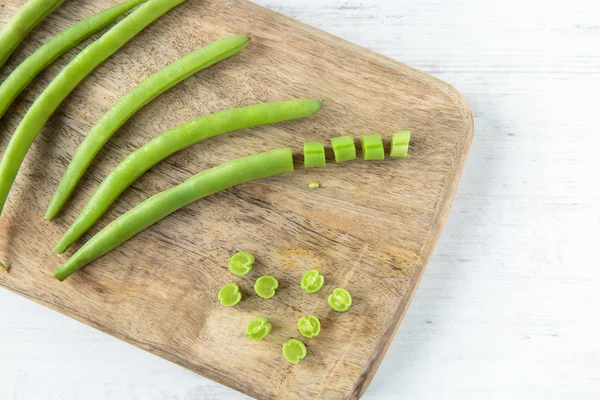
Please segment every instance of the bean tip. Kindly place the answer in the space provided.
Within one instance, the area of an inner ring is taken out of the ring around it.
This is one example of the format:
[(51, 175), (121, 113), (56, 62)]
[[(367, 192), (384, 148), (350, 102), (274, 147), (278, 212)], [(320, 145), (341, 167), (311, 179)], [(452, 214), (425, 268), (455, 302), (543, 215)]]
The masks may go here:
[(9, 272), (9, 268), (1, 261), (0, 262), (0, 269), (5, 270), (3, 271), (7, 273)]

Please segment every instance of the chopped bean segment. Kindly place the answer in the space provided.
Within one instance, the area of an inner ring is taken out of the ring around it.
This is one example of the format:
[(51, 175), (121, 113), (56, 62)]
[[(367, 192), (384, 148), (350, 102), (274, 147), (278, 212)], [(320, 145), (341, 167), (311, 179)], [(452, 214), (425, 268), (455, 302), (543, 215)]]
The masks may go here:
[(363, 155), (364, 160), (384, 160), (384, 149), (382, 140), (381, 136), (377, 134), (361, 136), (361, 144)]
[(319, 320), (315, 315), (311, 315), (300, 318), (297, 325), (299, 332), (304, 336), (308, 338), (312, 338), (317, 337), (320, 332), (321, 325)]
[(404, 158), (407, 156), (409, 145), (411, 133), (410, 131), (399, 131), (401, 132), (394, 133), (392, 137), (392, 142), (390, 152), (390, 157), (400, 158)]
[(317, 182), (310, 182), (309, 184), (309, 188), (311, 189), (315, 189), (320, 187), (320, 184)]
[(353, 136), (343, 136), (339, 137), (331, 138), (331, 142), (335, 157), (336, 162), (341, 162), (356, 159), (356, 148), (354, 142)]
[(255, 318), (251, 321), (247, 327), (246, 332), (247, 337), (253, 340), (260, 340), (267, 336), (271, 332), (272, 328), (272, 324), (268, 320), (266, 317), (260, 316)]
[(228, 307), (236, 305), (241, 300), (242, 296), (238, 286), (232, 283), (226, 285), (221, 288), (218, 294), (218, 299), (221, 304)]
[(297, 339), (289, 339), (283, 346), (283, 353), (284, 357), (288, 362), (296, 364), (306, 357), (307, 352), (306, 347), (303, 342)]
[(242, 251), (237, 253), (231, 257), (228, 264), (231, 272), (238, 276), (242, 276), (246, 274), (252, 270), (255, 259), (251, 253), (244, 251)]
[(304, 292), (309, 293), (314, 293), (321, 289), (324, 283), (324, 277), (316, 270), (309, 270), (302, 276), (301, 281), (301, 287)]
[(257, 279), (254, 286), (256, 293), (261, 297), (267, 299), (273, 297), (278, 286), (278, 281), (272, 276), (265, 275)]
[(324, 146), (322, 142), (304, 142), (304, 163), (306, 167), (321, 167), (326, 165), (325, 152)]
[(335, 310), (339, 312), (345, 312), (351, 307), (352, 303), (352, 299), (350, 293), (344, 289), (340, 288), (336, 288), (328, 298), (328, 304)]

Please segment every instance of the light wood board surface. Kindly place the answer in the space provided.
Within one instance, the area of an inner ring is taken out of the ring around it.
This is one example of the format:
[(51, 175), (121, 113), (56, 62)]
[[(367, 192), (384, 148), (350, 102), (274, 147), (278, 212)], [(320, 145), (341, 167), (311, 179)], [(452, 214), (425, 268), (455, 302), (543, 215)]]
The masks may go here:
[[(0, 224), (0, 254), (12, 270), (0, 280), (3, 286), (203, 375), (255, 397), (341, 398), (360, 395), (369, 383), (403, 315), (434, 246), (450, 206), (473, 133), (470, 108), (452, 87), (423, 73), (252, 4), (240, 1), (188, 1), (145, 30), (86, 79), (57, 111), (32, 148), (16, 182)], [(155, 166), (122, 195), (92, 233), (132, 206), (206, 168), (232, 158), (287, 145), (299, 151), (304, 140), (325, 140), (338, 135), (380, 132), (387, 138), (395, 130), (408, 129), (414, 131), (409, 159), (378, 162), (357, 161), (315, 170), (303, 170), (235, 188), (191, 205), (139, 235), (61, 284), (50, 276), (65, 258), (52, 256), (51, 248), (106, 173), (125, 155), (162, 131), (203, 114), (231, 107), (300, 97), (316, 97), (328, 99), (321, 112), (310, 119), (238, 132), (199, 144)], [(243, 53), (195, 76), (161, 96), (131, 119), (115, 136), (90, 169), (61, 216), (53, 223), (42, 222), (42, 213), (73, 151), (91, 125), (123, 94), (153, 72), (205, 43), (233, 34), (251, 34), (254, 42)], [(69, 3), (42, 24), (13, 56), (2, 75), (52, 34), (83, 17), (110, 5), (111, 1), (88, 1)], [(280, 356), (282, 342), (296, 335), (296, 319), (312, 312), (322, 319), (323, 333), (308, 343), (309, 357), (297, 366), (288, 365)], [(70, 56), (65, 56), (43, 73), (0, 122), (3, 147), (30, 103)], [(236, 278), (227, 273), (226, 260), (239, 248), (254, 252), (258, 266), (245, 278)], [(267, 315), (276, 327), (267, 340), (256, 343), (244, 340), (243, 327), (255, 314)], [(237, 281), (247, 297), (237, 308), (223, 309), (214, 296), (221, 284)], [(279, 293), (269, 301), (252, 296), (252, 280), (263, 274), (274, 274), (281, 282)], [(303, 271), (318, 267), (326, 277), (326, 287), (316, 295), (302, 295), (297, 283)], [(332, 312), (326, 304), (327, 293), (340, 285), (354, 294), (354, 307), (344, 315)], [(2, 22), (15, 12), (21, 1), (2, 1)], [(313, 180), (321, 182), (322, 188), (311, 192), (306, 185)]]

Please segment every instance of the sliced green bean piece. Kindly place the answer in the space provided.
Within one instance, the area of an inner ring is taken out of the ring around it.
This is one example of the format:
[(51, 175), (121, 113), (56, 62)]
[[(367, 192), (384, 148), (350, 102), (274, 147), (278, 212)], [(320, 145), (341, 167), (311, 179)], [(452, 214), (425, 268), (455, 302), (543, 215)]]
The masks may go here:
[(287, 361), (291, 363), (296, 364), (306, 357), (307, 352), (305, 344), (301, 341), (297, 339), (290, 339), (284, 344), (282, 349), (284, 357)]
[(249, 324), (246, 329), (246, 333), (247, 337), (253, 340), (260, 340), (267, 336), (271, 332), (272, 328), (272, 324), (268, 320), (266, 317), (260, 316), (253, 319)]
[(229, 270), (236, 275), (241, 276), (245, 275), (252, 270), (255, 259), (253, 254), (245, 251), (241, 251), (232, 256), (229, 260)]
[(297, 327), (300, 333), (305, 337), (309, 338), (313, 338), (317, 337), (320, 332), (321, 326), (320, 321), (317, 317), (313, 315), (309, 315), (301, 318), (298, 320)]
[(179, 209), (195, 201), (242, 183), (286, 172), (293, 170), (293, 160), (291, 148), (283, 148), (232, 160), (202, 172), (174, 187), (151, 197), (119, 217), (92, 238), (55, 272), (54, 277), (62, 281), (68, 277), (77, 270), (118, 246), (139, 232)]
[(250, 41), (249, 36), (235, 36), (216, 41), (183, 57), (151, 76), (120, 99), (91, 129), (85, 137), (75, 153), (63, 176), (59, 185), (52, 198), (44, 218), (51, 221), (60, 210), (73, 191), (82, 176), (97, 154), (119, 128), (138, 110), (165, 91), (188, 77), (206, 68), (237, 53), (246, 47)]
[(272, 276), (266, 275), (257, 279), (254, 286), (255, 290), (259, 297), (267, 299), (273, 297), (279, 285), (277, 279)]
[(342, 162), (355, 159), (356, 157), (356, 148), (354, 142), (353, 136), (343, 136), (341, 137), (336, 137), (330, 139), (334, 153), (336, 162)]
[(322, 142), (304, 142), (304, 165), (307, 167), (321, 167), (326, 165), (325, 152), (324, 146)]
[(410, 131), (401, 131), (393, 134), (391, 148), (390, 153), (390, 157), (400, 158), (404, 158), (407, 156), (408, 152), (409, 145), (411, 133)]
[(55, 36), (39, 48), (19, 65), (6, 79), (0, 86), (0, 119), (16, 98), (38, 74), (62, 54), (88, 37), (111, 23), (126, 12), (147, 0), (127, 0), (77, 23)]
[(5, 270), (3, 271), (8, 272), (8, 268), (4, 263), (0, 261), (0, 269)]
[(385, 156), (383, 144), (381, 136), (377, 134), (361, 136), (360, 140), (363, 154), (363, 160), (384, 160)]
[(341, 312), (345, 312), (350, 308), (352, 304), (352, 300), (351, 296), (349, 292), (342, 288), (336, 288), (328, 298), (328, 304), (336, 311)]
[(117, 24), (101, 37), (87, 47), (72, 60), (54, 79), (31, 106), (11, 138), (0, 162), (0, 214), (4, 206), (8, 194), (27, 152), (43, 126), (61, 103), (76, 86), (92, 71), (148, 25), (175, 6), (185, 0), (149, 0)]
[(242, 296), (239, 287), (235, 284), (231, 283), (224, 286), (219, 290), (218, 296), (218, 300), (223, 306), (230, 307), (236, 305), (241, 300)]
[(77, 218), (55, 247), (54, 251), (59, 254), (65, 251), (96, 222), (121, 193), (141, 175), (150, 168), (173, 153), (199, 142), (224, 133), (251, 127), (285, 121), (309, 116), (316, 112), (322, 104), (322, 100), (301, 99), (279, 103), (263, 103), (241, 108), (236, 108), (211, 114), (192, 121), (161, 134), (127, 156), (102, 182)]
[(320, 187), (320, 184), (317, 182), (310, 182), (309, 185), (308, 185), (310, 189), (316, 189)]
[(301, 287), (304, 292), (309, 293), (314, 293), (321, 289), (324, 283), (324, 277), (316, 270), (309, 270), (302, 276), (301, 281)]
[(5, 63), (8, 58), (21, 42), (35, 26), (55, 9), (61, 5), (64, 0), (30, 0), (25, 3), (0, 31), (0, 67)]

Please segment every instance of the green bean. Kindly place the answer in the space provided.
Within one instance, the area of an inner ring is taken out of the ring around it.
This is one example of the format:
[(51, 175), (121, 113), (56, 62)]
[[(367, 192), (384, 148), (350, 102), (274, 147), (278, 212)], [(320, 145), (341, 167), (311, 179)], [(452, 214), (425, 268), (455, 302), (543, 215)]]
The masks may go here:
[(126, 12), (147, 0), (127, 0), (77, 23), (55, 36), (39, 48), (18, 66), (6, 79), (0, 86), (0, 119), (16, 98), (32, 80), (37, 75), (57, 58), (65, 52), (76, 45), (83, 40), (111, 23)]
[(228, 264), (230, 271), (236, 275), (241, 276), (245, 275), (252, 270), (255, 259), (253, 254), (246, 251), (240, 251), (234, 255), (230, 258)]
[(254, 288), (259, 297), (267, 299), (273, 297), (279, 285), (277, 279), (270, 275), (266, 275), (258, 278), (255, 283)]
[(151, 76), (123, 97), (93, 126), (78, 148), (64, 174), (45, 214), (47, 220), (53, 219), (60, 210), (74, 189), (81, 177), (96, 155), (121, 125), (125, 123), (134, 113), (153, 99), (171, 87), (197, 72), (231, 56), (239, 52), (248, 45), (250, 38), (246, 36), (234, 36), (214, 42), (185, 56)]
[(360, 141), (362, 149), (363, 155), (364, 160), (384, 160), (384, 148), (381, 136), (376, 134), (361, 136)]
[(335, 159), (337, 163), (355, 159), (356, 157), (356, 150), (354, 142), (352, 136), (343, 136), (339, 137), (335, 137), (330, 139), (334, 153)]
[(236, 108), (208, 115), (179, 126), (156, 137), (129, 155), (105, 178), (74, 222), (55, 247), (54, 251), (59, 254), (63, 253), (98, 220), (119, 195), (141, 175), (150, 168), (173, 153), (199, 142), (221, 134), (245, 128), (290, 120), (309, 116), (318, 111), (322, 104), (322, 100), (300, 99), (278, 103), (263, 103), (240, 108)]
[(8, 58), (25, 37), (35, 26), (55, 9), (61, 5), (64, 0), (30, 0), (21, 7), (16, 14), (3, 28), (0, 32), (0, 67), (5, 63)]
[(392, 142), (390, 152), (390, 157), (399, 158), (403, 158), (407, 157), (410, 139), (411, 133), (410, 131), (401, 131), (393, 134), (392, 138)]
[(297, 339), (290, 339), (283, 345), (282, 350), (284, 357), (287, 361), (291, 363), (296, 364), (306, 357), (307, 353), (306, 347), (304, 343)]
[(121, 21), (96, 41), (88, 46), (67, 65), (55, 78), (31, 106), (13, 135), (0, 161), (0, 213), (1, 213), (14, 180), (26, 153), (41, 129), (59, 105), (76, 86), (93, 70), (148, 25), (172, 8), (185, 0), (149, 0)]
[(230, 307), (236, 305), (242, 299), (242, 295), (238, 286), (233, 283), (231, 283), (224, 286), (219, 290), (218, 295), (218, 300), (223, 306)]
[(179, 209), (191, 203), (210, 195), (242, 183), (294, 170), (291, 148), (281, 148), (275, 150), (235, 159), (197, 174), (179, 185), (155, 195), (151, 197), (119, 217), (92, 238), (55, 272), (54, 277), (62, 281), (82, 267), (118, 246), (139, 232)]

